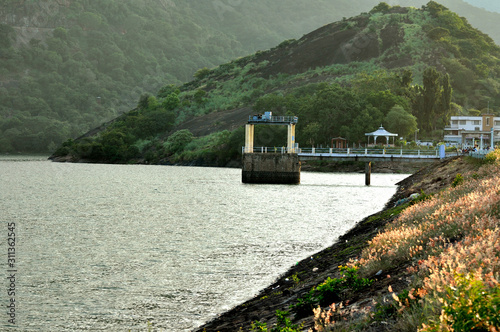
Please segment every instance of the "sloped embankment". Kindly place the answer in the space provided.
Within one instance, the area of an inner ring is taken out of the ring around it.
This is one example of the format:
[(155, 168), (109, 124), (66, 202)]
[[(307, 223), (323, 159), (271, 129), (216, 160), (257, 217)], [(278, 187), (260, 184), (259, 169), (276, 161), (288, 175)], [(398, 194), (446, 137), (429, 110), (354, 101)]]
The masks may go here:
[[(252, 322), (258, 321), (267, 323), (269, 327), (276, 323), (276, 310), (289, 311), (291, 305), (295, 305), (300, 298), (304, 299), (312, 288), (322, 283), (328, 278), (339, 278), (339, 266), (344, 266), (352, 259), (359, 257), (363, 248), (366, 248), (369, 241), (379, 234), (386, 225), (395, 220), (398, 215), (407, 205), (393, 207), (397, 201), (414, 193), (424, 192), (428, 194), (436, 193), (451, 186), (457, 174), (476, 170), (480, 165), (466, 158), (458, 157), (435, 163), (427, 166), (398, 184), (399, 188), (384, 210), (366, 218), (358, 223), (346, 234), (340, 237), (334, 245), (300, 262), (254, 298), (236, 307), (201, 327), (196, 331), (236, 331), (241, 328), (245, 331), (250, 329)], [(408, 286), (406, 270), (407, 264), (402, 265), (369, 277), (374, 280), (371, 286), (361, 291), (348, 294), (348, 300), (350, 311), (355, 317), (357, 310), (361, 316), (365, 307), (373, 306), (373, 301), (389, 297), (388, 285), (396, 292)], [(294, 324), (304, 323), (304, 329), (314, 326), (314, 317), (311, 309), (310, 314), (290, 316)], [(389, 329), (387, 322), (376, 322), (365, 330), (381, 331)]]

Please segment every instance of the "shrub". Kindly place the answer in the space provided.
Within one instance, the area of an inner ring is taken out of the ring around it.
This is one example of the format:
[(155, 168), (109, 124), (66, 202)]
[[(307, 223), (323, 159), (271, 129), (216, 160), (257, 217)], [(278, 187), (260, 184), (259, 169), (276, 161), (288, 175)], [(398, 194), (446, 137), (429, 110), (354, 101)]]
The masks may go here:
[(71, 148), (67, 146), (62, 146), (58, 148), (57, 149), (53, 154), (54, 156), (59, 157), (66, 156), (70, 154), (71, 152)]
[(411, 205), (418, 204), (418, 203), (426, 201), (432, 198), (434, 196), (431, 194), (426, 194), (422, 189), (420, 193), (417, 197), (411, 201)]
[(194, 74), (195, 79), (201, 80), (207, 77), (210, 73), (211, 72), (209, 68), (205, 67), (200, 69)]
[(277, 310), (276, 312), (277, 320), (277, 324), (273, 328), (269, 330), (266, 323), (262, 323), (258, 321), (252, 323), (250, 331), (278, 332), (300, 332), (303, 328), (303, 324), (300, 325), (292, 324), (290, 319), (288, 318), (289, 312), (287, 311), (283, 311)]
[(446, 37), (450, 35), (450, 31), (447, 29), (440, 27), (436, 27), (428, 32), (429, 39), (430, 38), (434, 40), (438, 40), (441, 38)]
[(313, 288), (303, 298), (299, 298), (296, 304), (292, 305), (291, 307), (299, 316), (303, 314), (310, 313), (313, 308), (316, 304), (324, 305), (328, 305), (335, 301), (341, 300), (345, 292), (350, 291), (359, 291), (366, 287), (370, 286), (373, 281), (365, 278), (360, 278), (358, 275), (358, 267), (354, 266), (339, 266), (341, 278), (332, 278), (328, 277), (324, 282)]
[(500, 149), (495, 149), (495, 150), (489, 153), (485, 156), (485, 161), (486, 163), (490, 163), (492, 164), (496, 163), (500, 161)]
[(453, 182), (452, 183), (452, 187), (455, 187), (463, 183), (464, 181), (464, 176), (463, 178), (462, 174), (458, 173), (455, 178)]
[(464, 275), (457, 275), (455, 279), (457, 282), (457, 287), (446, 287), (446, 294), (442, 297), (443, 305), (443, 309), (438, 322), (432, 322), (427, 326), (421, 331), (448, 331), (450, 330), (458, 332), (475, 331), (498, 331), (500, 328), (500, 284), (493, 278), (489, 282), (493, 287), (485, 285), (483, 281), (475, 278), (473, 274)]
[(187, 129), (183, 129), (176, 132), (169, 136), (167, 140), (164, 144), (164, 147), (168, 153), (174, 154), (175, 153), (181, 152), (185, 147), (188, 144), (192, 141), (194, 137), (192, 133), (188, 130)]
[(500, 200), (500, 186), (498, 181), (497, 166), (483, 172), (491, 172), (489, 177), (468, 180), (461, 185), (442, 192), (430, 199), (408, 207), (399, 216), (384, 232), (379, 234), (369, 242), (369, 247), (364, 250), (359, 261), (364, 273), (368, 275), (381, 269), (385, 269), (401, 263), (437, 256), (445, 250), (450, 242), (455, 243), (473, 234), (477, 234), (477, 231), (494, 227), (494, 220), (488, 216), (494, 215)]
[(417, 305), (419, 296), (415, 290), (411, 295), (409, 290), (405, 289), (398, 294), (392, 293), (395, 301), (384, 304), (378, 301), (375, 307), (376, 309), (373, 315), (373, 319), (376, 321), (383, 321), (391, 317), (397, 316), (401, 312), (403, 307), (408, 307), (412, 306)]
[(391, 6), (384, 2), (381, 2), (370, 11), (370, 13), (386, 13), (391, 10)]

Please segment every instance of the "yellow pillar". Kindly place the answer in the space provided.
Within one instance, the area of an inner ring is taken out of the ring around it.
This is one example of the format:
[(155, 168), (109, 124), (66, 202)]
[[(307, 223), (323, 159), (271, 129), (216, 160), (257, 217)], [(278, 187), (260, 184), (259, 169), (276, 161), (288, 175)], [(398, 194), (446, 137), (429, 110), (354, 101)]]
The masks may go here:
[(246, 124), (245, 137), (245, 148), (244, 152), (247, 153), (253, 153), (254, 143), (254, 125), (252, 124)]
[(287, 148), (287, 152), (290, 153), (295, 153), (295, 124), (292, 123), (288, 125), (288, 131)]

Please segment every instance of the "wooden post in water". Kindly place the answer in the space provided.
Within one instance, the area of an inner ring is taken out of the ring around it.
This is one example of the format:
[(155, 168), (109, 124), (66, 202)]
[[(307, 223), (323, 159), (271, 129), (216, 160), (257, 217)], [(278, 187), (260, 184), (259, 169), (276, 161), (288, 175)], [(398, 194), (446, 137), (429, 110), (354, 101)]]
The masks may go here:
[(371, 176), (371, 162), (367, 162), (365, 165), (365, 184), (366, 186), (370, 186)]

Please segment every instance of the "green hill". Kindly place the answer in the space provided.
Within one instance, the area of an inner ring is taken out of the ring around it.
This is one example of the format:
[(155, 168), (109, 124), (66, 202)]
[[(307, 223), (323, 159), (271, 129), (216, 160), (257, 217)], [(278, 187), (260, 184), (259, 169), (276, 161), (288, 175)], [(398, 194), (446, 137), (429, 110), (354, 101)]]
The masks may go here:
[[(374, 130), (381, 122), (388, 129), (410, 138), (417, 126), (422, 134), (431, 136), (444, 127), (452, 114), (474, 114), (499, 102), (500, 49), (491, 38), (474, 28), (465, 19), (432, 1), (420, 9), (396, 7), (381, 3), (368, 13), (327, 25), (296, 40), (288, 40), (267, 51), (261, 51), (211, 69), (203, 68), (195, 74), (196, 80), (179, 86), (165, 85), (155, 96), (144, 93), (135, 109), (78, 140), (65, 142), (54, 155), (59, 160), (81, 160), (105, 162), (196, 163), (223, 165), (238, 158), (243, 140), (242, 126), (250, 114), (267, 110), (280, 114), (298, 115), (297, 140), (302, 146), (328, 145), (330, 137), (343, 136), (355, 144), (364, 142), (364, 133)], [(283, 142), (282, 128), (259, 128), (256, 145), (281, 146)]]
[[(180, 85), (191, 80), (197, 70), (204, 67), (213, 68), (230, 60), (278, 45), (283, 40), (298, 38), (322, 25), (367, 11), (377, 4), (379, 0), (360, 0), (355, 3), (347, 0), (256, 0), (252, 1), (232, 0), (196, 1), (162, 0), (93, 1), (75, 0), (16, 1), (8, 0), (0, 3), (0, 153), (52, 151), (69, 137), (77, 137), (135, 107), (140, 96), (145, 92), (155, 93), (163, 86), (170, 84)], [(471, 23), (489, 34), (496, 40), (500, 40), (496, 27), (499, 16), (474, 7), (460, 0), (441, 0), (445, 5), (470, 19)], [(419, 7), (426, 2), (422, 0), (401, 0), (390, 2)]]
[[(210, 68), (238, 57), (271, 47), (283, 40), (301, 35), (345, 15), (358, 14), (358, 9), (346, 0), (282, 1), (234, 1), (126, 0), (88, 1), (82, 0), (10, 1), (0, 3), (0, 152), (53, 151), (66, 137), (76, 137), (134, 107), (140, 95), (146, 91), (155, 92), (166, 84), (180, 84), (191, 80), (195, 71), (205, 66)], [(375, 2), (373, 0), (361, 0), (359, 4)]]
[[(92, 1), (76, 0), (17, 1), (5, 0), (0, 5), (0, 152), (35, 152), (52, 151), (68, 137), (76, 137), (133, 108), (142, 92), (155, 92), (166, 84), (181, 84), (191, 80), (197, 69), (205, 67), (211, 68), (241, 56), (272, 47), (289, 38), (298, 38), (322, 25), (370, 10), (379, 0), (360, 0), (355, 3), (347, 0), (277, 0), (231, 1), (227, 0), (201, 1), (162, 0)], [(443, 0), (444, 4), (470, 19), (473, 25), (488, 33), (496, 40), (500, 40), (496, 27), (499, 16), (471, 6), (460, 0)], [(400, 0), (391, 2), (419, 7), (426, 2), (420, 0)]]
[[(471, 25), (487, 34), (498, 44), (500, 44), (500, 32), (498, 29), (499, 11), (493, 9), (498, 7), (500, 3), (488, 1), (475, 1), (469, 0), (465, 1), (461, 0), (441, 0), (437, 2), (445, 6), (459, 15), (465, 17)], [(428, 1), (424, 0), (401, 0), (397, 2), (401, 5), (407, 5), (416, 6), (423, 5)]]

